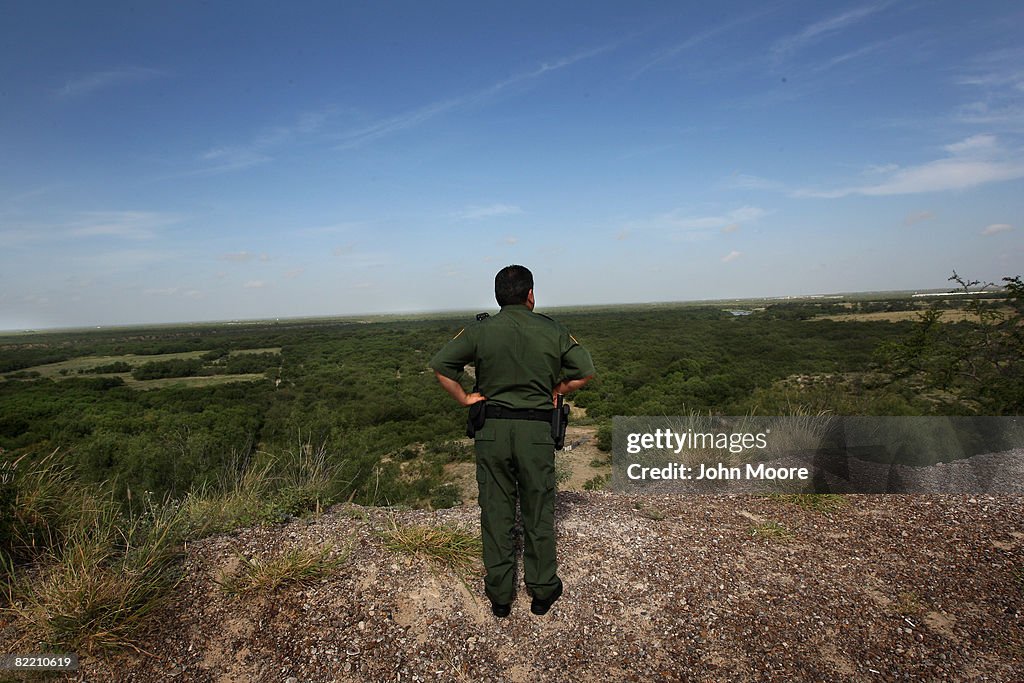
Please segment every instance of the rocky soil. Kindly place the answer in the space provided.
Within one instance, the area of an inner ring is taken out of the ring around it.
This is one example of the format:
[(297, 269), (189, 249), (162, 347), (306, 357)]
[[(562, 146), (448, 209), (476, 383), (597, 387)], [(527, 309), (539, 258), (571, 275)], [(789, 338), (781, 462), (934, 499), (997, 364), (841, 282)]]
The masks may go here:
[[(518, 681), (1024, 681), (1024, 499), (1018, 497), (846, 496), (842, 506), (827, 512), (805, 509), (786, 499), (748, 496), (628, 496), (609, 493), (564, 491), (558, 494), (556, 514), (564, 595), (544, 618), (532, 615), (523, 589), (508, 619), (494, 618), (481, 591), (480, 567), (466, 582), (447, 569), (385, 549), (379, 532), (393, 524), (455, 525), (478, 531), (478, 509), (474, 504), (442, 511), (401, 511), (338, 506), (322, 516), (189, 543), (182, 582), (141, 646), (145, 653), (82, 659), (82, 669), (68, 679), (90, 681)], [(238, 555), (265, 557), (296, 547), (326, 547), (352, 548), (346, 564), (311, 586), (289, 586), (237, 596), (226, 594), (216, 582), (238, 565)]]

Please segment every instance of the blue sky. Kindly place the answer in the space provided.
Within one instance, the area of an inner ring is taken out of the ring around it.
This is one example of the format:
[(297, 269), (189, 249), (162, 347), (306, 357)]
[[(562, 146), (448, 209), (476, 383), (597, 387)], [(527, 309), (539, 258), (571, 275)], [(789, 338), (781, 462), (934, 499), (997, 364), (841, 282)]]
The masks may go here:
[(592, 304), (946, 287), (951, 271), (991, 281), (1024, 271), (1024, 5), (1017, 2), (919, 2), (513, 3), (18, 3), (7, 7), (0, 31), (0, 329), (461, 309), (493, 309), (492, 274), (511, 262), (535, 271), (538, 306)]

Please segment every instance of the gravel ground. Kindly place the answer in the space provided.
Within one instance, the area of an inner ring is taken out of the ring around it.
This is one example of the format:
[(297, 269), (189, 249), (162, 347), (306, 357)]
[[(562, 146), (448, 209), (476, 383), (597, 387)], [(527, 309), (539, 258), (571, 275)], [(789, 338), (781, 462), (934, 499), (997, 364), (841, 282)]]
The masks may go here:
[[(1024, 671), (1024, 497), (846, 496), (845, 505), (829, 512), (808, 511), (784, 499), (747, 496), (638, 497), (604, 493), (561, 492), (556, 504), (561, 574), (567, 592), (543, 618), (531, 615), (525, 590), (521, 591), (507, 620), (491, 617), (479, 572), (464, 583), (451, 571), (385, 549), (378, 532), (392, 524), (451, 524), (478, 531), (477, 506), (430, 512), (336, 507), (318, 519), (242, 531), (188, 545), (183, 581), (142, 647), (148, 654), (122, 654), (108, 659), (82, 658), (82, 668), (71, 680), (106, 681), (567, 681), (1022, 681)], [(224, 593), (214, 581), (237, 564), (237, 552), (265, 557), (291, 547), (345, 546), (352, 543), (351, 556), (337, 573), (310, 586), (292, 586), (236, 597)]]

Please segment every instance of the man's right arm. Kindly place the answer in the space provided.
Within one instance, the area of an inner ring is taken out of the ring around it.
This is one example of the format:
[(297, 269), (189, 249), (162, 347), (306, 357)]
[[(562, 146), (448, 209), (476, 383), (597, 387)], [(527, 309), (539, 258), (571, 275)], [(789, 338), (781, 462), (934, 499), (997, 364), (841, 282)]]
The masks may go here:
[(441, 385), (458, 403), (464, 407), (486, 399), (483, 395), (477, 392), (473, 392), (467, 394), (460, 383), (453, 379), (446, 377), (435, 369), (435, 375)]

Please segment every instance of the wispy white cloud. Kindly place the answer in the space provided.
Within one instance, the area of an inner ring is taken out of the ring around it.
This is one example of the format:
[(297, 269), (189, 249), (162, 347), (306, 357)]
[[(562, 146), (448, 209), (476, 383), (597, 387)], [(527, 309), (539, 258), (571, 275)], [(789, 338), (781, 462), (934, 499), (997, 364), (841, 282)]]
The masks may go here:
[(79, 218), (68, 225), (63, 232), (69, 237), (113, 237), (137, 240), (151, 239), (157, 236), (159, 229), (178, 222), (179, 218), (174, 215), (156, 212), (136, 211), (109, 211), (105, 212), (83, 212)]
[(935, 214), (931, 211), (919, 211), (907, 215), (903, 221), (903, 225), (908, 227), (926, 221), (930, 220), (935, 218)]
[(993, 224), (988, 226), (981, 231), (981, 235), (986, 236), (990, 236), (1005, 232), (1011, 231), (1014, 227), (1009, 224)]
[(87, 95), (97, 91), (119, 86), (144, 82), (168, 75), (166, 72), (158, 69), (133, 66), (126, 66), (103, 71), (99, 71), (81, 75), (69, 80), (54, 92), (58, 97), (65, 98), (77, 97)]
[(1024, 93), (1024, 48), (1010, 48), (990, 51), (977, 56), (961, 69), (953, 82), (961, 85), (988, 88), (1012, 89)]
[(813, 76), (820, 75), (847, 64), (869, 56), (875, 56), (874, 62), (883, 62), (891, 66), (892, 60), (877, 56), (880, 52), (890, 51), (894, 48), (899, 47), (915, 46), (922, 39), (919, 32), (910, 32), (912, 33), (895, 36), (887, 39), (869, 43), (827, 59), (820, 60), (806, 66), (806, 73)]
[(721, 215), (703, 216), (697, 217), (681, 215), (678, 211), (666, 214), (662, 218), (665, 222), (673, 227), (685, 230), (720, 229), (735, 225), (737, 226), (758, 220), (767, 214), (767, 210), (757, 207), (744, 206)]
[(474, 205), (469, 206), (452, 213), (452, 217), (463, 220), (475, 220), (479, 219), (510, 215), (522, 214), (523, 210), (519, 206), (506, 204), (497, 203), (483, 206)]
[(169, 287), (167, 288), (162, 288), (144, 289), (142, 294), (149, 296), (172, 296), (176, 295), (181, 291), (179, 287)]
[(722, 257), (721, 261), (724, 263), (728, 263), (737, 260), (742, 254), (738, 251), (734, 250), (729, 252), (729, 253)]
[(659, 215), (647, 220), (629, 222), (620, 234), (629, 234), (635, 231), (650, 231), (668, 234), (671, 237), (683, 239), (705, 239), (720, 231), (733, 232), (739, 230), (742, 225), (756, 222), (768, 214), (768, 211), (759, 207), (745, 206), (721, 214), (709, 215), (694, 215), (689, 212), (679, 209)]
[(246, 263), (252, 261), (255, 257), (254, 253), (247, 251), (237, 252), (227, 253), (220, 256), (219, 259), (225, 261), (237, 263)]
[(770, 53), (775, 61), (779, 62), (784, 60), (794, 53), (831, 35), (842, 31), (863, 21), (883, 9), (888, 3), (883, 2), (866, 5), (834, 15), (823, 20), (808, 25), (798, 32), (784, 37), (776, 42), (771, 48)]
[(955, 113), (954, 120), (978, 125), (997, 126), (1018, 132), (1024, 129), (1024, 48), (1011, 48), (990, 51), (977, 56), (959, 70), (952, 82), (969, 90), (974, 99), (960, 107)]
[(881, 196), (964, 190), (981, 185), (1024, 177), (1024, 158), (1016, 151), (1008, 152), (1000, 148), (994, 135), (983, 134), (970, 137), (945, 147), (946, 157), (914, 166), (896, 168), (883, 174), (884, 178), (875, 182), (831, 190), (803, 189), (791, 193), (796, 197), (839, 198), (852, 195)]
[(168, 250), (148, 249), (115, 249), (96, 253), (74, 255), (72, 259), (76, 264), (83, 265), (91, 272), (100, 272), (107, 273), (140, 269), (161, 262), (173, 259), (179, 255)]
[(401, 131), (415, 127), (439, 116), (470, 106), (482, 104), (517, 85), (523, 85), (613, 49), (620, 44), (621, 39), (607, 44), (568, 55), (553, 62), (545, 62), (531, 70), (522, 72), (478, 90), (447, 99), (436, 101), (391, 117), (384, 118), (365, 126), (350, 131), (341, 136), (337, 149), (345, 150), (360, 146)]
[(362, 233), (375, 228), (374, 223), (367, 221), (348, 221), (332, 224), (298, 229), (296, 232), (303, 235), (321, 235), (344, 234), (348, 233), (353, 234)]
[(514, 246), (519, 242), (519, 238), (514, 236), (510, 236), (503, 240), (504, 244), (510, 246)]
[(249, 141), (238, 144), (218, 145), (199, 153), (196, 158), (200, 167), (179, 174), (179, 176), (194, 176), (213, 175), (246, 169), (272, 161), (275, 153), (283, 147), (302, 141), (319, 132), (334, 113), (333, 109), (329, 108), (324, 110), (300, 113), (291, 124), (267, 127), (256, 132)]
[(979, 134), (967, 138), (959, 142), (948, 145), (943, 148), (952, 155), (966, 156), (967, 155), (985, 155), (996, 149), (996, 140), (995, 136), (988, 134)]
[(354, 269), (363, 269), (378, 268), (393, 265), (395, 259), (391, 254), (381, 251), (358, 251), (354, 242), (334, 249), (333, 253), (336, 258), (343, 263), (345, 268)]
[(954, 114), (954, 119), (962, 123), (991, 126), (1002, 126), (1014, 130), (1024, 130), (1024, 102), (1019, 104), (1003, 102), (994, 103), (986, 101), (976, 101), (960, 106)]
[(726, 186), (733, 189), (770, 190), (779, 191), (784, 189), (783, 183), (758, 176), (748, 174), (734, 173), (725, 182)]
[(243, 288), (250, 289), (260, 289), (265, 287), (266, 283), (261, 280), (251, 280), (243, 283)]
[(723, 35), (739, 27), (761, 18), (770, 12), (772, 8), (766, 4), (761, 9), (741, 16), (690, 36), (681, 42), (660, 50), (655, 53), (632, 74), (631, 78), (635, 79), (656, 66), (672, 60), (679, 55), (713, 40), (717, 40)]
[(262, 152), (256, 147), (236, 146), (238, 147), (218, 147), (210, 149), (199, 155), (199, 160), (205, 164), (202, 168), (189, 172), (194, 175), (205, 175), (222, 173), (249, 168), (272, 160), (271, 156)]

